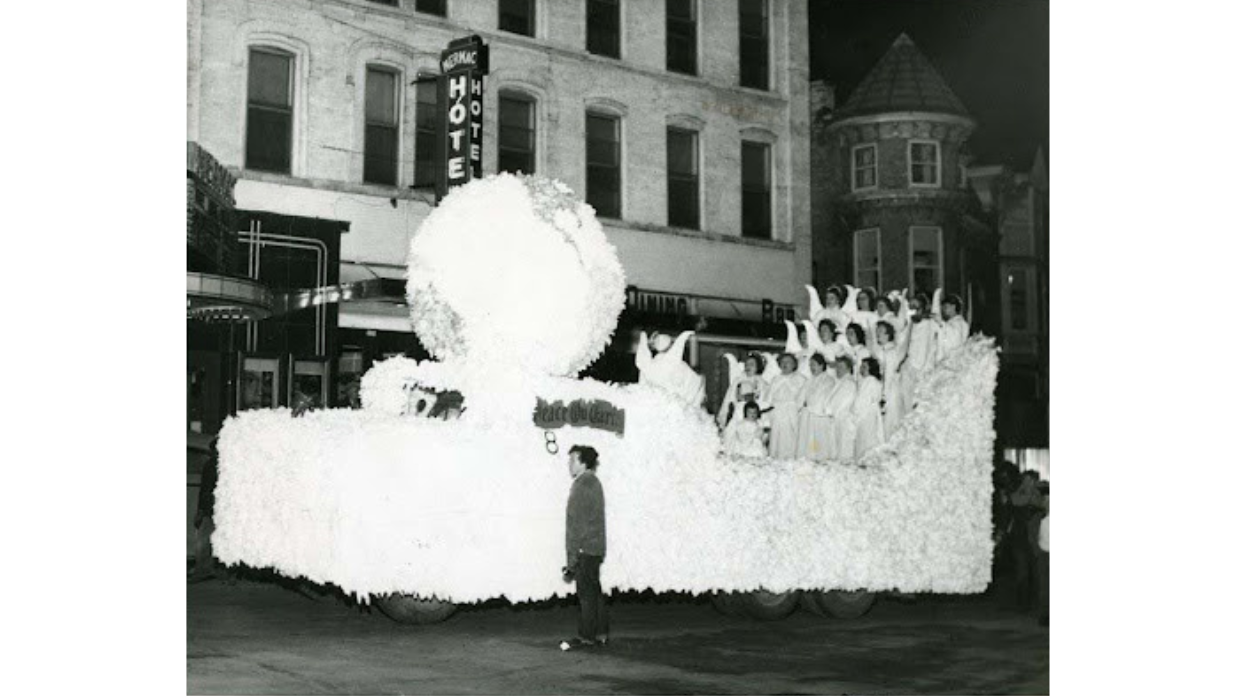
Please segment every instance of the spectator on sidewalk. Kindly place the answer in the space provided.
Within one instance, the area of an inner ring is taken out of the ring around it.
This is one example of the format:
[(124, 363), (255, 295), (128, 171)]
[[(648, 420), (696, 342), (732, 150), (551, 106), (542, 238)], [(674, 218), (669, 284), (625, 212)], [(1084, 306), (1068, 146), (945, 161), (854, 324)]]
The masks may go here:
[(194, 520), (196, 530), (196, 541), (194, 569), (189, 581), (191, 584), (214, 578), (214, 560), (211, 539), (214, 530), (213, 513), (218, 470), (217, 436), (210, 441), (208, 458), (201, 475), (197, 508)]
[(566, 549), (567, 563), (563, 570), (564, 581), (575, 581), (580, 609), (577, 637), (561, 642), (560, 648), (564, 651), (603, 646), (608, 643), (609, 617), (600, 582), (600, 570), (606, 551), (605, 505), (603, 487), (595, 472), (598, 462), (598, 453), (593, 447), (577, 445), (569, 449), (569, 471), (573, 479), (567, 505), (566, 520)]
[(1037, 535), (1038, 523), (1042, 515), (1043, 497), (1038, 488), (1039, 476), (1036, 471), (1027, 471), (1022, 473), (1020, 485), (1010, 496), (1014, 511), (1014, 521), (1009, 541), (1015, 569), (1016, 605), (1019, 610), (1028, 611), (1035, 601), (1037, 580), (1035, 566), (1037, 554)]
[(1037, 543), (1039, 553), (1036, 564), (1038, 587), (1038, 599), (1039, 625), (1044, 626), (1049, 626), (1049, 495), (1044, 495), (1043, 501), (1044, 509), (1044, 515), (1039, 525)]

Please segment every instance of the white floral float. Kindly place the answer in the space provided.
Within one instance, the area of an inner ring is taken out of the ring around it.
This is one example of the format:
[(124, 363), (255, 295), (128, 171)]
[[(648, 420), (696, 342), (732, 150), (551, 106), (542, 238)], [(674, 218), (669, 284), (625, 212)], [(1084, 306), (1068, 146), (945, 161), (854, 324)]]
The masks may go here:
[[(807, 589), (971, 593), (983, 591), (991, 579), (990, 509), (996, 351), (990, 339), (973, 338), (922, 378), (918, 405), (887, 444), (850, 463), (747, 459), (724, 456), (714, 422), (703, 409), (653, 383), (619, 386), (572, 377), (600, 353), (614, 329), (626, 281), (592, 211), (556, 182), (500, 174), (458, 189), (428, 218), (411, 246), (409, 293), (417, 334), (439, 362), (395, 358), (376, 364), (362, 380), (363, 410), (323, 410), (292, 419), (287, 409), (248, 411), (228, 420), (221, 434), (214, 545), (218, 558), (334, 585), (360, 597), (401, 593), (461, 603), (504, 597), (515, 602), (540, 600), (574, 591), (560, 579), (568, 481), (564, 453), (575, 443), (597, 447), (607, 503), (608, 551), (602, 580), (609, 589), (694, 592)], [(566, 425), (552, 430), (558, 455), (546, 451), (547, 431), (533, 423), (537, 404), (606, 401), (623, 412), (622, 430)], [(463, 418), (447, 421), (407, 417), (408, 389), (461, 391), (468, 401)]]

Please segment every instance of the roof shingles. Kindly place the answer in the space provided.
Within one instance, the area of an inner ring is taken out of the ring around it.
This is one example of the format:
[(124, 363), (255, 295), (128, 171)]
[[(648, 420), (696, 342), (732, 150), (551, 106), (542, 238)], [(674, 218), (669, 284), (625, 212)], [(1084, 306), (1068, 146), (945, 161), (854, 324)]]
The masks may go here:
[(969, 118), (969, 113), (947, 84), (909, 37), (903, 33), (894, 42), (890, 48), (861, 82), (837, 112), (837, 119), (878, 114), (912, 111), (960, 115)]

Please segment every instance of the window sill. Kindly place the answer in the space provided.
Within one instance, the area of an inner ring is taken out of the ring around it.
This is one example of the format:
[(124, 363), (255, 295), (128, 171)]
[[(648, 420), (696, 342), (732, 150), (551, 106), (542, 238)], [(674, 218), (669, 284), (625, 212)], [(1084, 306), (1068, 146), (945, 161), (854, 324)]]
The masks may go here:
[(393, 186), (326, 179), (307, 178), (249, 169), (229, 167), (229, 171), (239, 180), (245, 180), (321, 190), (370, 196), (378, 198), (419, 201), (432, 204), (434, 193), (432, 187), (412, 189)]
[(609, 227), (674, 236), (713, 242), (726, 243), (780, 251), (792, 251), (796, 248), (793, 243), (784, 241), (759, 239), (684, 228), (633, 222), (619, 219), (598, 216), (598, 221)]

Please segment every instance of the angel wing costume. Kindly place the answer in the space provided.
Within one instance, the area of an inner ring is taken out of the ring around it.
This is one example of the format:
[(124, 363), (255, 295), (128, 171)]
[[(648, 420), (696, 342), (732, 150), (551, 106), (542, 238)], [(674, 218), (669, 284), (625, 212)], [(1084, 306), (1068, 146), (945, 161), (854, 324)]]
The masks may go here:
[(687, 341), (694, 332), (686, 331), (681, 333), (670, 343), (668, 335), (660, 334), (655, 337), (658, 353), (654, 356), (650, 350), (647, 335), (642, 331), (636, 355), (636, 365), (639, 370), (639, 382), (656, 386), (691, 405), (700, 405), (704, 399), (704, 379), (683, 361), (683, 351)]

